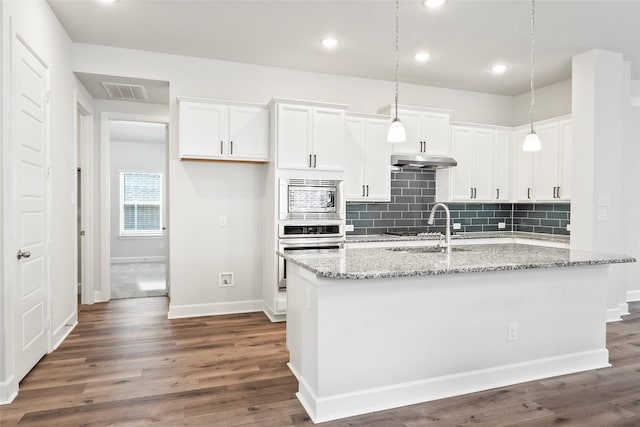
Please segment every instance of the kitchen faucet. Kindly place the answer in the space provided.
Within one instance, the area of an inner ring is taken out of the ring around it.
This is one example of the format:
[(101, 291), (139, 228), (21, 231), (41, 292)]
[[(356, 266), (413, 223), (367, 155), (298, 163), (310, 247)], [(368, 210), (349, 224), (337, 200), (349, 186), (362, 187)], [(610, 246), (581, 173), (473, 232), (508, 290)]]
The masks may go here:
[(433, 207), (431, 211), (430, 215), (428, 219), (428, 224), (433, 226), (434, 222), (434, 218), (436, 210), (440, 207), (440, 208), (444, 209), (446, 218), (446, 229), (445, 233), (446, 247), (446, 253), (449, 254), (451, 253), (451, 242), (450, 219), (450, 212), (448, 207), (443, 203), (436, 203)]

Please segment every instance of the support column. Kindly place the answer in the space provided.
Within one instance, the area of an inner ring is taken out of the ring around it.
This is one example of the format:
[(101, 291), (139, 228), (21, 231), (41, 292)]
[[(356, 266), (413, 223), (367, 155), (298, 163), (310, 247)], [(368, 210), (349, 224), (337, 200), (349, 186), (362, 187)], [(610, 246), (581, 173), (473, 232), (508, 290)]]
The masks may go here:
[[(572, 68), (572, 190), (571, 223), (571, 248), (618, 253), (626, 252), (624, 228), (623, 159), (625, 143), (624, 118), (628, 106), (629, 84), (629, 70), (620, 53), (600, 50), (592, 50), (573, 57)], [(607, 321), (620, 320), (620, 315), (627, 313), (625, 274), (624, 269), (615, 269), (610, 276), (607, 297)]]

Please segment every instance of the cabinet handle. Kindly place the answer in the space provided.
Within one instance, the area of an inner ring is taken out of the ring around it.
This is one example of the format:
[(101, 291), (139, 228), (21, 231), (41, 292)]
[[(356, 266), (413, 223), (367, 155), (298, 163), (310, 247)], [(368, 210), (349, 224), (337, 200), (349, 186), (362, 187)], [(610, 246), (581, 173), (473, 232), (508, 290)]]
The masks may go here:
[(220, 144), (220, 153), (222, 156), (223, 152), (223, 142), (221, 139)]
[(362, 185), (362, 197), (365, 197), (365, 185)]
[(478, 198), (477, 197), (477, 188), (474, 187), (474, 199)]
[(500, 198), (500, 191), (498, 187), (496, 190), (496, 199), (499, 200)]
[(473, 199), (473, 188), (470, 188), (470, 199)]
[(557, 193), (557, 198), (560, 199), (560, 186), (558, 186), (557, 188), (556, 195)]
[(233, 141), (230, 141), (230, 154), (233, 155)]
[(312, 165), (312, 154), (309, 154), (309, 166), (311, 169)]
[(366, 196), (369, 197), (369, 187), (370, 186), (366, 185)]
[(527, 191), (527, 198), (530, 199), (531, 199), (531, 188), (528, 188)]
[(316, 159), (317, 161), (316, 154), (314, 154), (313, 157), (313, 167), (316, 168), (317, 166)]

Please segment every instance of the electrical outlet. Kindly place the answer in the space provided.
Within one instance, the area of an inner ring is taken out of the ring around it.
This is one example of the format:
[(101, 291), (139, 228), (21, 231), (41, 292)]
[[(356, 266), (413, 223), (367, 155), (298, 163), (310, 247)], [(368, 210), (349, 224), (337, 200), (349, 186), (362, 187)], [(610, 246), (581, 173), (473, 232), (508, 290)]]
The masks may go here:
[(461, 223), (455, 223), (454, 221), (453, 225), (453, 229), (456, 230), (460, 230), (461, 228)]
[(222, 227), (226, 227), (227, 225), (227, 216), (220, 216), (219, 221), (219, 225)]
[(504, 222), (499, 222), (498, 225), (498, 229), (505, 229), (506, 227), (506, 223)]
[(509, 341), (513, 341), (517, 339), (518, 333), (518, 327), (517, 323), (508, 323), (508, 329), (507, 340)]
[(354, 231), (354, 225), (352, 224), (346, 224), (345, 227), (345, 231), (349, 232), (350, 231)]
[(569, 222), (566, 226), (566, 230), (569, 231), (571, 230), (571, 227)]
[(219, 287), (230, 287), (234, 286), (233, 276), (233, 272), (223, 272), (225, 273), (220, 273), (219, 278)]

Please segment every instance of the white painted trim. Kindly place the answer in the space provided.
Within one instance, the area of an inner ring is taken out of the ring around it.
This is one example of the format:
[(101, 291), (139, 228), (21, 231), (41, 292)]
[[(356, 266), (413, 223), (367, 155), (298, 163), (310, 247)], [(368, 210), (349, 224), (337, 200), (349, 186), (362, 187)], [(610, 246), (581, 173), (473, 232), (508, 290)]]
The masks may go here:
[(75, 311), (53, 332), (52, 343), (53, 343), (52, 347), (49, 351), (49, 353), (54, 352), (73, 330), (78, 323), (77, 311)]
[(111, 264), (135, 263), (158, 263), (165, 262), (165, 256), (149, 256), (145, 257), (111, 257)]
[[(100, 301), (108, 301), (110, 298), (110, 238), (111, 222), (110, 199), (110, 145), (109, 122), (113, 120), (120, 120), (155, 123), (163, 123), (169, 126), (169, 116), (135, 114), (112, 112), (101, 112), (100, 117), (100, 193), (101, 197), (100, 202), (100, 210), (101, 214), (100, 221), (101, 225), (100, 236), (101, 258), (100, 266), (101, 268), (101, 281), (100, 289), (101, 297)], [(168, 140), (166, 145), (168, 150), (169, 145)]]
[(286, 314), (276, 314), (265, 304), (263, 304), (263, 310), (264, 314), (268, 317), (270, 321), (274, 323), (278, 322), (282, 322), (286, 321)]
[(110, 299), (110, 295), (106, 293), (106, 297), (103, 296), (103, 292), (101, 291), (94, 291), (94, 302), (97, 303), (104, 302), (108, 302)]
[(299, 391), (296, 395), (314, 423), (323, 422), (383, 410), (450, 397), (546, 378), (612, 366), (608, 362), (609, 352), (605, 349), (595, 350), (548, 358), (538, 359), (520, 363), (409, 382), (355, 392), (323, 397), (316, 397), (305, 379), (301, 377)]
[(627, 302), (631, 302), (640, 301), (640, 290), (637, 290), (633, 291), (627, 291)]
[(0, 382), (0, 405), (4, 405), (9, 404), (17, 397), (18, 393), (18, 383), (15, 379), (15, 375), (11, 375), (6, 381)]
[[(94, 208), (95, 200), (93, 186), (98, 173), (95, 169), (93, 160), (95, 155), (94, 132), (94, 120), (93, 109), (90, 99), (86, 99), (75, 89), (74, 94), (74, 103), (76, 110), (74, 117), (75, 128), (74, 136), (76, 140), (74, 145), (76, 163), (81, 169), (82, 186), (81, 191), (81, 225), (85, 232), (83, 240), (81, 259), (82, 280), (80, 292), (82, 304), (91, 304), (95, 302), (94, 295), (95, 271), (100, 264), (100, 259), (94, 255), (94, 247), (98, 233), (95, 224), (99, 222), (99, 218), (94, 218)], [(78, 159), (77, 146), (81, 146), (81, 155)], [(81, 115), (79, 123), (77, 115), (78, 111)], [(80, 142), (76, 139), (80, 134)], [(75, 257), (74, 264), (78, 263)]]
[(608, 309), (607, 308), (606, 315), (606, 321), (607, 323), (619, 321), (623, 320), (621, 317), (621, 312), (619, 306), (618, 308)]
[(624, 303), (619, 303), (619, 308), (620, 316), (630, 315), (628, 314), (630, 314), (628, 305), (625, 301)]
[(243, 313), (254, 312), (258, 312), (262, 311), (263, 305), (263, 300), (248, 300), (244, 301), (240, 301), (216, 303), (181, 305), (169, 304), (168, 319), (195, 317)]
[(290, 361), (289, 363), (288, 361), (287, 366), (293, 374), (296, 379), (296, 380), (300, 381), (301, 379), (299, 372), (298, 372)]

